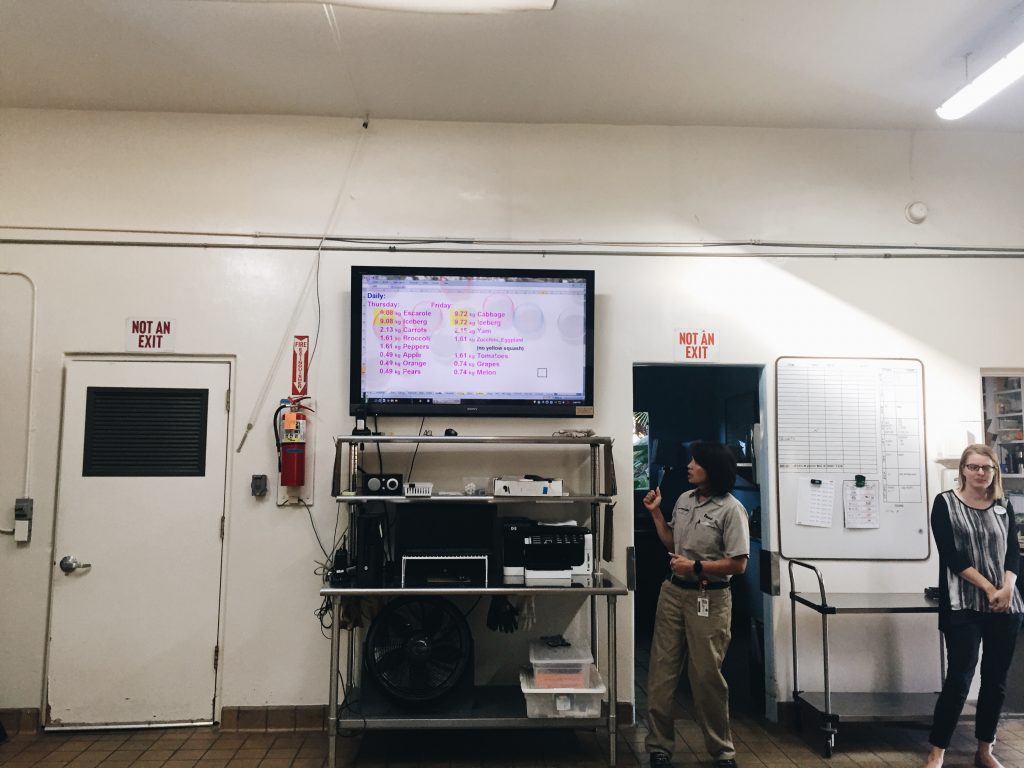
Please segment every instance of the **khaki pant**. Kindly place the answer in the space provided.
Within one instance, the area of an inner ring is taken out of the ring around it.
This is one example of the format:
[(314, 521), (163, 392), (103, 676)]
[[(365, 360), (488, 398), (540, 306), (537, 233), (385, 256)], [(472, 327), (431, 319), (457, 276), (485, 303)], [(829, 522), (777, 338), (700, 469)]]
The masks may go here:
[(702, 729), (708, 753), (715, 759), (736, 758), (731, 732), (728, 705), (728, 686), (720, 670), (731, 638), (731, 594), (729, 589), (714, 590), (704, 593), (710, 602), (709, 617), (697, 616), (698, 591), (685, 589), (664, 581), (660, 591), (650, 657), (647, 697), (649, 733), (646, 742), (647, 751), (663, 751), (671, 754), (674, 750), (674, 724), (671, 711), (684, 656), (688, 652), (688, 676), (694, 699), (696, 718)]

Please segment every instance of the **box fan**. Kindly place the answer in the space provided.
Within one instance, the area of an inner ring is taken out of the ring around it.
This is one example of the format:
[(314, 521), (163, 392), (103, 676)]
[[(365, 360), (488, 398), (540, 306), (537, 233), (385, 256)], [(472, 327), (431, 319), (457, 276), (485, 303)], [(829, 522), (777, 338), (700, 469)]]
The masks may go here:
[(393, 709), (430, 705), (446, 708), (472, 706), (474, 654), (472, 636), (466, 619), (454, 604), (443, 598), (424, 596), (398, 597), (386, 604), (368, 629), (364, 647), (364, 678), (362, 682), (363, 703)]

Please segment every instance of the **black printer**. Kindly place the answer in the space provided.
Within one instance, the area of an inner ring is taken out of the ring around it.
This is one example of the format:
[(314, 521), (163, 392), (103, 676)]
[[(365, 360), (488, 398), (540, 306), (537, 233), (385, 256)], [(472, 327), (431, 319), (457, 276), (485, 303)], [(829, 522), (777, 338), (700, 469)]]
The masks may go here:
[(574, 575), (590, 574), (593, 570), (593, 539), (588, 528), (575, 525), (546, 524), (524, 518), (508, 518), (503, 523), (504, 543), (504, 576), (523, 576), (527, 579), (570, 579)]

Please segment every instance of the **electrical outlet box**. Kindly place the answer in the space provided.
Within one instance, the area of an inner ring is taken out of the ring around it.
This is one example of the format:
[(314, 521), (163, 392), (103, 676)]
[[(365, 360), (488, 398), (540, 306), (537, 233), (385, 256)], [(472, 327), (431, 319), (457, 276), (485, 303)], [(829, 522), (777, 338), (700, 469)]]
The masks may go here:
[(268, 491), (268, 479), (267, 475), (252, 475), (251, 480), (251, 494), (255, 497), (263, 497), (267, 495)]
[(16, 542), (25, 543), (30, 542), (34, 503), (32, 498), (17, 498), (15, 504), (15, 515), (14, 538)]

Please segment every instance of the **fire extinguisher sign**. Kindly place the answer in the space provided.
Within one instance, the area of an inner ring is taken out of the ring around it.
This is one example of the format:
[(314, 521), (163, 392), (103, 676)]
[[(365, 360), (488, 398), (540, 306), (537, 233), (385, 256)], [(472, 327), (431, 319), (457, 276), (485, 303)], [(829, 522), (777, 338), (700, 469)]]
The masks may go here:
[(309, 359), (309, 336), (294, 336), (292, 363), (292, 397), (308, 395), (308, 383), (307, 379)]

